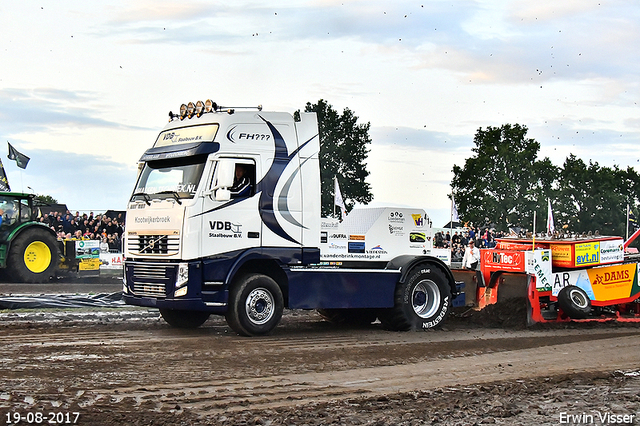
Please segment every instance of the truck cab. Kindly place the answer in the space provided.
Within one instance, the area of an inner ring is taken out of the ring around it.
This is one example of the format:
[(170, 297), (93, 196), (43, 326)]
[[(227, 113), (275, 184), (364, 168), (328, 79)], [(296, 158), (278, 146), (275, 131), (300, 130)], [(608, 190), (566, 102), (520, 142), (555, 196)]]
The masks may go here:
[[(140, 159), (138, 178), (128, 204), (125, 237), (125, 278), (123, 292), (125, 301), (132, 305), (157, 307), (168, 324), (179, 327), (198, 327), (212, 314), (225, 315), (230, 326), (241, 335), (267, 334), (278, 324), (284, 307), (307, 309), (371, 309), (393, 309), (396, 305), (398, 282), (404, 282), (412, 270), (414, 279), (432, 276), (439, 283), (421, 286), (416, 292), (416, 307), (411, 321), (400, 321), (398, 315), (387, 315), (402, 328), (438, 325), (445, 315), (455, 286), (451, 273), (444, 262), (426, 252), (423, 245), (412, 243), (413, 252), (391, 257), (379, 247), (373, 247), (375, 262), (351, 262), (346, 258), (337, 265), (321, 261), (321, 238), (329, 238), (321, 228), (319, 151), (320, 145), (316, 114), (303, 112), (296, 121), (290, 113), (262, 111), (261, 107), (250, 109), (221, 107), (210, 100), (182, 106), (178, 114), (169, 113), (170, 120)], [(414, 211), (406, 215), (418, 228), (414, 234), (400, 232), (401, 225), (396, 224), (397, 238), (407, 242), (396, 246), (408, 246), (410, 236), (422, 235), (424, 212)], [(365, 238), (352, 245), (360, 250)]]
[[(268, 264), (307, 265), (319, 260), (319, 214), (320, 208), (317, 122), (314, 114), (301, 114), (301, 120), (297, 122), (287, 113), (211, 108), (190, 113), (185, 111), (171, 120), (159, 134), (154, 144), (141, 156), (139, 177), (128, 204), (125, 244), (126, 255), (125, 270), (126, 277), (125, 296), (129, 302), (159, 307), (170, 306), (171, 310), (190, 310), (225, 313), (228, 299), (229, 278), (236, 273), (235, 268), (248, 262), (247, 269), (268, 268)], [(243, 169), (251, 188), (240, 194), (232, 193), (237, 169)]]

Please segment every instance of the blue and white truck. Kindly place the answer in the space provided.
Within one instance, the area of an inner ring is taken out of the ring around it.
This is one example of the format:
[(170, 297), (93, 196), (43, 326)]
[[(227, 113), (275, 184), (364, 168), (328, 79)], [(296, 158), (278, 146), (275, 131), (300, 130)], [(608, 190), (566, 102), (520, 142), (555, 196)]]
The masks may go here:
[[(160, 132), (153, 145), (141, 156), (137, 183), (128, 203), (125, 238), (124, 297), (127, 304), (158, 308), (165, 321), (175, 327), (193, 328), (202, 325), (211, 314), (224, 315), (230, 327), (240, 335), (252, 336), (270, 333), (279, 322), (284, 309), (315, 309), (331, 321), (371, 322), (377, 318), (389, 329), (404, 330), (437, 327), (446, 317), (457, 287), (448, 265), (449, 253), (432, 247), (430, 219), (422, 209), (390, 208), (354, 209), (343, 222), (320, 218), (320, 144), (316, 114), (302, 112), (298, 121), (289, 113), (262, 111), (262, 108), (224, 108), (209, 100), (181, 106), (180, 113), (170, 113), (170, 121)], [(240, 194), (235, 187), (241, 179), (248, 184)]]

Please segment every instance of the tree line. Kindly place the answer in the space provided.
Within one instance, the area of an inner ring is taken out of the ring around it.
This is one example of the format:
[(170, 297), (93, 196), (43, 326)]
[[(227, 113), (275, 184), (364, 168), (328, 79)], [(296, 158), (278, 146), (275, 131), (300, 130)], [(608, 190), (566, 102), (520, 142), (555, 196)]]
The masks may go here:
[(640, 199), (640, 176), (633, 168), (605, 167), (590, 160), (588, 164), (571, 153), (560, 167), (553, 165), (548, 157), (539, 159), (540, 143), (531, 138), (527, 138), (527, 126), (506, 124), (499, 127), (479, 128), (474, 138), (473, 155), (465, 160), (464, 166), (453, 166), (452, 191), (461, 219), (481, 226), (490, 224), (503, 231), (515, 226), (532, 230), (534, 213), (537, 212), (535, 230), (546, 230), (547, 202), (551, 199), (555, 228), (573, 233), (598, 232), (602, 235), (625, 236), (627, 221), (627, 204), (634, 213)]
[[(548, 157), (540, 158), (540, 143), (527, 136), (528, 127), (518, 124), (505, 124), (499, 127), (479, 128), (475, 134), (471, 157), (467, 158), (462, 166), (454, 165), (451, 185), (459, 215), (464, 222), (470, 222), (477, 226), (491, 226), (504, 232), (514, 227), (532, 231), (534, 212), (537, 212), (535, 228), (538, 232), (546, 229), (548, 199), (551, 203), (556, 229), (570, 233), (598, 232), (602, 235), (625, 236), (627, 224), (627, 205), (636, 213), (640, 199), (640, 175), (632, 168), (606, 167), (592, 161), (586, 163), (571, 153), (561, 166), (555, 166)], [(366, 181), (368, 174), (366, 162), (371, 140), (369, 136), (370, 123), (359, 124), (357, 115), (346, 107), (341, 114), (326, 101), (321, 99), (316, 103), (307, 103), (304, 112), (317, 112), (321, 145), (320, 154), (322, 193), (322, 215), (329, 216), (333, 215), (334, 177), (338, 178), (342, 194), (349, 209), (357, 202), (365, 205), (373, 199), (370, 185)]]

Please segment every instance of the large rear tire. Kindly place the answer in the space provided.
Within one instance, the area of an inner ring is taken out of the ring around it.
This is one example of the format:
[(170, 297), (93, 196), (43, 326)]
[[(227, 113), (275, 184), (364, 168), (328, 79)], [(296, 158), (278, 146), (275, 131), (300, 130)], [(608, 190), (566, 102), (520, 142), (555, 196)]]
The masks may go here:
[(16, 279), (20, 282), (29, 283), (42, 283), (47, 282), (54, 276), (58, 265), (59, 257), (59, 251), (56, 239), (47, 230), (37, 227), (33, 227), (22, 232), (12, 243), (7, 260), (7, 276)]
[(441, 270), (431, 265), (419, 265), (410, 271), (405, 282), (397, 285), (395, 295), (395, 306), (390, 309), (380, 310), (379, 319), (386, 328), (402, 331), (433, 328), (439, 326), (446, 317), (450, 307), (451, 291), (447, 278)]
[(573, 285), (569, 285), (560, 290), (557, 297), (558, 303), (563, 312), (573, 319), (585, 319), (591, 313), (591, 302), (586, 292), (579, 287)]
[(230, 288), (229, 306), (226, 318), (228, 324), (238, 334), (244, 336), (255, 336), (269, 334), (277, 325), (281, 319), (284, 307), (284, 299), (279, 286), (272, 278), (261, 274), (252, 274), (239, 277)]
[(169, 309), (160, 309), (160, 313), (164, 320), (171, 326), (177, 328), (192, 329), (197, 328), (206, 322), (210, 315), (210, 312), (200, 311), (174, 310)]

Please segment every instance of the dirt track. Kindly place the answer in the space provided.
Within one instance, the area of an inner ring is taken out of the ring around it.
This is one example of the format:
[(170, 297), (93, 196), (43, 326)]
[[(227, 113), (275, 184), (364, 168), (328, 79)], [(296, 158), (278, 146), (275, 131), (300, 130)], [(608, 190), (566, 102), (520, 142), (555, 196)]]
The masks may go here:
[(234, 334), (219, 317), (210, 319), (200, 330), (171, 330), (154, 311), (127, 308), (97, 312), (73, 311), (38, 313), (0, 312), (0, 357), (1, 361), (0, 419), (5, 425), (8, 413), (44, 413), (80, 413), (77, 425), (165, 424), (380, 424), (561, 424), (562, 415), (594, 415), (594, 424), (606, 424), (597, 417), (605, 414), (624, 415), (640, 425), (640, 328), (635, 326), (597, 325), (585, 324), (528, 329), (517, 327), (484, 328), (453, 317), (441, 331), (399, 333), (386, 331), (375, 325), (365, 328), (338, 328), (322, 321), (315, 312), (287, 312), (273, 335), (261, 338), (241, 338)]

